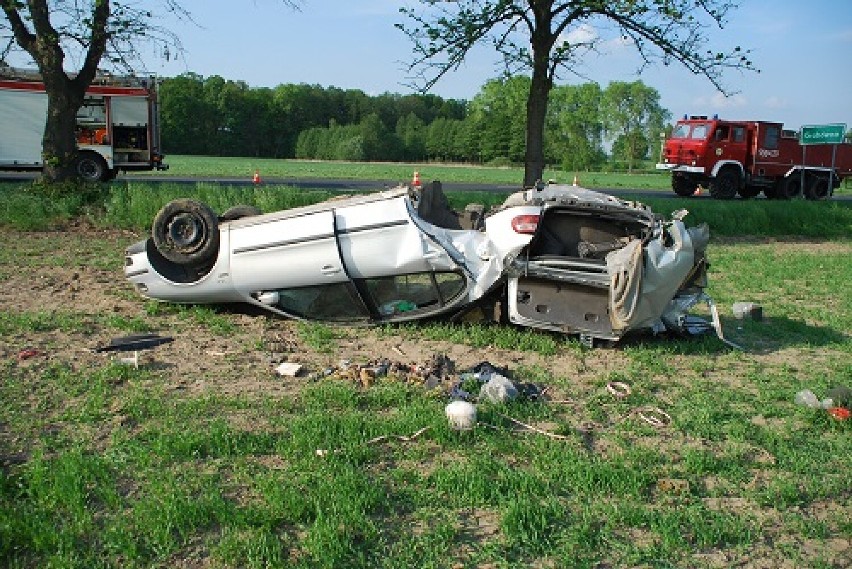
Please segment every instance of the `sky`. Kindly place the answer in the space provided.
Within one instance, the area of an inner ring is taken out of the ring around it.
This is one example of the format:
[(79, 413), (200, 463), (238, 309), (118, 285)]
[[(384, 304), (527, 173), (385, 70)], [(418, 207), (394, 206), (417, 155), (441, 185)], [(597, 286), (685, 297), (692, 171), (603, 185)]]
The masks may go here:
[[(748, 50), (759, 73), (732, 70), (725, 73), (723, 83), (734, 94), (726, 98), (705, 78), (691, 74), (678, 64), (648, 68), (638, 75), (639, 60), (633, 47), (619, 41), (605, 41), (600, 54), (588, 54), (579, 75), (562, 73), (557, 84), (578, 84), (594, 80), (604, 87), (611, 81), (641, 81), (660, 92), (662, 106), (671, 112), (674, 120), (685, 114), (714, 115), (735, 120), (763, 120), (784, 122), (786, 128), (798, 129), (801, 125), (843, 123), (852, 128), (852, 0), (740, 0), (741, 6), (729, 15), (725, 29), (707, 30), (714, 48), (739, 45)], [(417, 4), (412, 0), (298, 0), (300, 10), (289, 9), (281, 0), (239, 0), (232, 2), (201, 0), (179, 0), (192, 16), (192, 22), (164, 15), (159, 23), (179, 35), (184, 49), (183, 57), (167, 59), (152, 49), (142, 52), (148, 71), (167, 77), (190, 71), (204, 76), (217, 75), (233, 80), (241, 80), (254, 87), (271, 87), (285, 83), (303, 83), (362, 90), (372, 95), (388, 92), (407, 94), (415, 91), (408, 84), (406, 67), (412, 56), (411, 41), (393, 24), (405, 21), (399, 6)], [(495, 52), (485, 47), (475, 50), (460, 69), (444, 77), (429, 91), (445, 98), (472, 99), (487, 80), (500, 76), (501, 68)], [(596, 36), (607, 39), (608, 30), (585, 25), (572, 30), (570, 38)]]

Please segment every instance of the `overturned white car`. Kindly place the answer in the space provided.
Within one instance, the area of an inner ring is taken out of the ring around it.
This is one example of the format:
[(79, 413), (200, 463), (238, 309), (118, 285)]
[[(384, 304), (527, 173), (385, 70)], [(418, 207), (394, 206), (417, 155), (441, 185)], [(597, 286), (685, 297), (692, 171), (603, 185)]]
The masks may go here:
[(705, 300), (706, 270), (705, 249), (709, 236), (706, 226), (686, 228), (679, 214), (669, 222), (656, 217), (647, 207), (574, 186), (543, 185), (511, 195), (501, 207), (483, 218), (462, 219), (449, 209), (439, 182), (423, 188), (402, 187), (369, 195), (350, 197), (268, 214), (241, 206), (218, 217), (208, 206), (194, 200), (174, 200), (156, 215), (151, 237), (126, 249), (125, 275), (140, 293), (154, 299), (184, 303), (246, 302), (288, 317), (334, 321), (378, 323), (460, 315), (475, 309), (524, 326), (580, 335), (587, 345), (598, 339), (613, 341), (634, 330), (693, 332), (707, 330), (708, 323), (685, 314), (698, 301)]

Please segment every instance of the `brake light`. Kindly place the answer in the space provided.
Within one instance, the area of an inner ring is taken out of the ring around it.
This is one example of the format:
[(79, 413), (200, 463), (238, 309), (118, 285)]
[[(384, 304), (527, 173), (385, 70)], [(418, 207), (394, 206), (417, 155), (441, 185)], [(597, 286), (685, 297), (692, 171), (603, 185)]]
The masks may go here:
[(538, 224), (540, 216), (538, 215), (520, 215), (513, 218), (511, 222), (512, 229), (517, 233), (522, 234), (534, 234)]

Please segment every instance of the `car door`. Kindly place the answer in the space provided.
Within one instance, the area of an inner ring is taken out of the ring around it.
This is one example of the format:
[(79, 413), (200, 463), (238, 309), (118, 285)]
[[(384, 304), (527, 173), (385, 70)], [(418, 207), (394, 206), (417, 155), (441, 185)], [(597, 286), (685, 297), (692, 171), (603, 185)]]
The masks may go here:
[(333, 210), (329, 208), (316, 211), (302, 211), (296, 210), (245, 219), (231, 224), (230, 235), (232, 281), (236, 289), (251, 293), (259, 291), (343, 282), (348, 280), (338, 249), (335, 235)]

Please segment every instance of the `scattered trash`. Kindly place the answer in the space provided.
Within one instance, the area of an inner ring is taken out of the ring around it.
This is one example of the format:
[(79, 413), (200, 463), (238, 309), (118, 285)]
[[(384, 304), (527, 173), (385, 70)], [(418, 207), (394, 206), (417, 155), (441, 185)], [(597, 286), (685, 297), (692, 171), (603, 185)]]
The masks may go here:
[(828, 409), (836, 406), (835, 400), (831, 397), (820, 400), (811, 390), (806, 389), (797, 393), (794, 399), (796, 404), (815, 409)]
[(831, 389), (826, 393), (827, 397), (832, 399), (833, 403), (837, 406), (849, 409), (852, 407), (852, 389), (845, 386), (839, 386)]
[[(395, 439), (404, 442), (411, 442), (418, 438), (422, 434), (430, 429), (430, 426), (426, 426), (413, 433), (414, 434), (408, 436), (402, 435), (382, 435), (369, 440), (362, 444), (367, 445), (374, 444), (388, 440)], [(332, 454), (337, 454), (343, 452), (343, 449), (328, 450), (324, 449), (315, 449), (315, 456), (323, 457)]]
[(490, 375), (489, 380), (481, 387), (479, 399), (495, 403), (506, 403), (517, 398), (519, 393), (516, 387), (509, 379), (502, 375), (494, 373)]
[(527, 430), (529, 430), (556, 440), (569, 440), (570, 437), (544, 430), (522, 422), (503, 414), (498, 413), (498, 415), (511, 422)]
[(736, 318), (741, 319), (749, 318), (755, 321), (763, 321), (763, 310), (761, 305), (751, 302), (735, 302), (733, 305), (733, 313)]
[(848, 408), (842, 407), (832, 407), (826, 410), (832, 417), (838, 420), (845, 420), (849, 419), (852, 412)]
[(276, 372), (281, 376), (290, 377), (295, 377), (299, 375), (303, 368), (302, 364), (297, 363), (293, 362), (283, 362), (276, 368)]
[(650, 425), (656, 428), (663, 428), (667, 427), (671, 424), (672, 420), (668, 414), (657, 407), (648, 407), (636, 411), (640, 418)]
[(22, 361), (30, 359), (37, 356), (41, 355), (40, 351), (34, 348), (26, 348), (19, 351), (17, 355), (17, 360)]
[(153, 348), (165, 344), (173, 342), (173, 338), (150, 333), (144, 333), (125, 336), (111, 339), (108, 345), (95, 348), (95, 353), (112, 352), (132, 352), (135, 354), (131, 357), (124, 357), (119, 360), (120, 362), (134, 365), (137, 369), (139, 365), (139, 351)]
[(467, 430), (471, 429), (476, 425), (477, 419), (477, 413), (476, 408), (473, 404), (466, 401), (457, 400), (450, 403), (445, 407), (445, 413), (448, 419), (450, 426), (455, 430)]
[(625, 383), (617, 381), (612, 381), (607, 384), (606, 388), (609, 393), (618, 399), (623, 399), (630, 395), (632, 391), (629, 385)]

